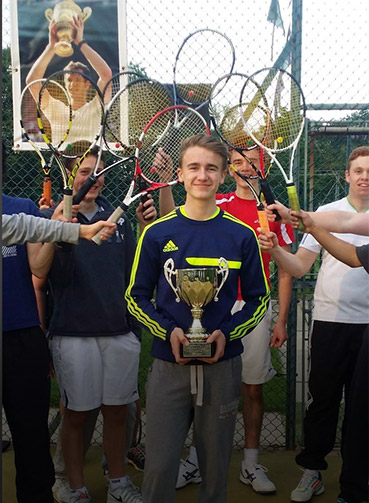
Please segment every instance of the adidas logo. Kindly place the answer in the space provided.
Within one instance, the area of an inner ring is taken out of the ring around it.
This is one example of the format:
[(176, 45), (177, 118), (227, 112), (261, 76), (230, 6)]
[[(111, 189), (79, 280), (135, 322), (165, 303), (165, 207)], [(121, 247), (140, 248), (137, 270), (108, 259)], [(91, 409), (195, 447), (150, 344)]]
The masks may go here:
[(170, 252), (178, 250), (178, 248), (172, 240), (171, 240), (164, 246), (163, 251), (164, 252)]

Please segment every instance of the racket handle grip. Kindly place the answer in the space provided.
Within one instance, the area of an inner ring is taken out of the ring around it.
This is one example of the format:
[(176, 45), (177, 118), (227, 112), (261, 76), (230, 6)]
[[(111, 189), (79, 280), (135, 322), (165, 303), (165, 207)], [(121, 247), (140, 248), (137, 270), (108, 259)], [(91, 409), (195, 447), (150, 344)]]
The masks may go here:
[(45, 204), (50, 207), (52, 193), (51, 184), (51, 179), (49, 176), (45, 176), (43, 182), (43, 197), (45, 200)]
[[(287, 192), (291, 209), (295, 211), (299, 211), (301, 210), (298, 197), (297, 192), (295, 185), (292, 183), (287, 185)], [(301, 219), (299, 219), (298, 230), (302, 231), (306, 230)]]
[(72, 219), (72, 206), (73, 200), (72, 189), (68, 188), (69, 189), (64, 189), (63, 194), (63, 216), (69, 221), (73, 220)]
[(82, 186), (78, 191), (73, 198), (73, 204), (79, 204), (84, 198), (96, 181), (96, 176), (92, 175), (90, 175)]
[[(124, 209), (120, 206), (115, 209), (115, 210), (110, 216), (107, 220), (107, 221), (116, 223), (119, 219), (124, 213)], [(102, 242), (101, 235), (107, 227), (103, 227), (96, 235), (92, 237), (91, 241), (92, 241), (97, 245), (101, 245)]]
[[(140, 198), (140, 202), (142, 203), (143, 206), (149, 198), (148, 197), (148, 193), (143, 194)], [(146, 221), (146, 218), (145, 219)]]
[[(263, 193), (265, 200), (268, 205), (274, 204), (275, 203), (275, 199), (274, 194), (267, 180), (265, 179), (260, 179), (259, 184), (260, 182), (260, 188), (262, 193)], [(273, 213), (276, 217), (276, 221), (280, 221), (282, 219), (281, 218), (277, 210), (273, 210)]]
[(270, 230), (267, 215), (264, 209), (265, 208), (258, 207), (257, 211), (260, 225), (261, 229), (266, 233), (269, 233)]

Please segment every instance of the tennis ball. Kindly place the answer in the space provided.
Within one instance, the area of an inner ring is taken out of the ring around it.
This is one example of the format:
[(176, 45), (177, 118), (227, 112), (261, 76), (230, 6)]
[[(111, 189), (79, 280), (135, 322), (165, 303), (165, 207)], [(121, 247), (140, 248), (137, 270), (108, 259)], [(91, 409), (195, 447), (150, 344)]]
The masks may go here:
[(191, 99), (194, 95), (194, 91), (190, 90), (192, 91), (189, 91), (188, 95), (189, 93), (189, 97), (191, 97)]
[(278, 137), (277, 140), (277, 141), (280, 145), (283, 141), (283, 137)]

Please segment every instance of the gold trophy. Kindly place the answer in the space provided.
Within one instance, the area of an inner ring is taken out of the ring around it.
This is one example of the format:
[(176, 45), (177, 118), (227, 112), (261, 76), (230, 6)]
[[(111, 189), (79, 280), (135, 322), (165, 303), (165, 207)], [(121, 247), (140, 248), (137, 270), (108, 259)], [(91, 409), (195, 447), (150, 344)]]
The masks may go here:
[(85, 7), (83, 10), (72, 0), (65, 0), (56, 4), (53, 10), (50, 8), (45, 11), (45, 17), (50, 22), (54, 19), (56, 23), (56, 30), (59, 41), (55, 45), (55, 52), (58, 56), (65, 57), (71, 56), (74, 52), (71, 43), (74, 35), (72, 22), (74, 17), (79, 16), (84, 23), (90, 16), (93, 10), (89, 7)]
[[(190, 307), (193, 320), (192, 324), (185, 335), (190, 343), (189, 346), (181, 346), (181, 356), (184, 358), (209, 358), (213, 356), (214, 352), (214, 344), (207, 344), (206, 341), (209, 335), (201, 323), (201, 317), (203, 313), (203, 307), (212, 301), (218, 302), (218, 295), (228, 276), (229, 270), (227, 261), (223, 258), (220, 258), (218, 267), (191, 268), (189, 269), (174, 269), (174, 260), (171, 258), (164, 263), (164, 275), (167, 281), (174, 292), (176, 297), (176, 302), (180, 302), (181, 298)], [(218, 275), (221, 277), (219, 286), (218, 283)], [(173, 277), (175, 277), (175, 286), (173, 283)]]

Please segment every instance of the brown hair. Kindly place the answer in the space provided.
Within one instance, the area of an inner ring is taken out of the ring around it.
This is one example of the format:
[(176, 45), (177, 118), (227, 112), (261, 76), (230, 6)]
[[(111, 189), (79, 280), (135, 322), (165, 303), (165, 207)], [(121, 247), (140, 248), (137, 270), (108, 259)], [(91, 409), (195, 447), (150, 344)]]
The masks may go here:
[(360, 146), (353, 150), (350, 155), (348, 161), (348, 165), (347, 169), (349, 172), (351, 162), (358, 158), (359, 157), (365, 157), (369, 156), (369, 146)]
[[(76, 163), (77, 163), (78, 159), (80, 159), (81, 155), (79, 156), (66, 158), (65, 163), (67, 170), (71, 172)], [(96, 144), (91, 150), (91, 152), (85, 157), (93, 156), (97, 158), (99, 154), (100, 149)], [(68, 150), (68, 155), (73, 155), (73, 145), (75, 145), (76, 144), (72, 144), (72, 149)], [(104, 162), (104, 152), (102, 152), (100, 160)], [(86, 141), (86, 148), (83, 150), (87, 150), (88, 144)], [(80, 142), (75, 142), (78, 143)]]
[(189, 148), (194, 147), (201, 147), (211, 151), (218, 155), (222, 158), (222, 170), (225, 171), (227, 167), (228, 163), (229, 154), (226, 146), (217, 139), (211, 136), (201, 133), (190, 137), (182, 141), (180, 149), (179, 158), (179, 166), (181, 167), (184, 154)]
[(87, 76), (89, 76), (90, 72), (88, 66), (80, 62), (78, 62), (70, 61), (66, 66), (64, 69), (64, 71), (81, 71)]

